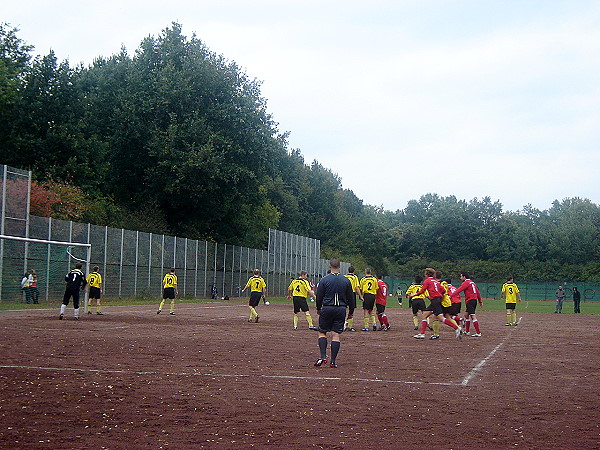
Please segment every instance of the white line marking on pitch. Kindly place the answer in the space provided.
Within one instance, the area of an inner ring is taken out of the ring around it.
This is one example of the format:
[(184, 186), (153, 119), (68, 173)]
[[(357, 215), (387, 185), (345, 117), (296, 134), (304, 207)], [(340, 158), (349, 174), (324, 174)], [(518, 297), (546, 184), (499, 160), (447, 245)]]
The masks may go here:
[(499, 344), (483, 359), (465, 376), (461, 383), (462, 386), (467, 386), (469, 382), (483, 367), (490, 358), (503, 346), (505, 342)]
[(373, 383), (389, 383), (402, 384), (456, 386), (456, 383), (394, 380), (359, 378), (323, 377), (301, 376), (273, 375), (255, 374), (224, 374), (212, 373), (190, 372), (164, 372), (97, 369), (65, 368), (30, 366), (6, 365), (0, 365), (0, 368), (13, 369), (41, 370), (71, 372), (105, 373), (139, 375), (153, 375), (196, 376), (216, 378), (259, 378), (276, 379), (299, 380), (322, 381), (349, 381)]
[[(512, 333), (515, 328), (512, 328), (510, 332), (504, 339), (501, 343), (500, 343), (483, 359), (465, 376), (460, 384), (463, 386), (467, 386), (468, 384), (490, 359), (507, 341), (511, 337)], [(520, 324), (523, 317), (520, 317), (517, 323)]]

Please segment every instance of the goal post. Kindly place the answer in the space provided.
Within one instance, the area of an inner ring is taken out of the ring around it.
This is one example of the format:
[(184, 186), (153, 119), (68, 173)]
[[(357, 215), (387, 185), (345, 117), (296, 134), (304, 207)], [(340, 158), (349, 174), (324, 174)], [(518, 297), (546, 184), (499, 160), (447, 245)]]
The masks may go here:
[[(5, 301), (6, 298), (15, 298), (22, 299), (20, 282), (25, 273), (31, 268), (35, 267), (38, 275), (38, 289), (44, 288), (46, 302), (49, 298), (51, 290), (55, 296), (64, 289), (63, 276), (72, 268), (73, 260), (84, 264), (86, 276), (89, 272), (90, 266), (92, 245), (88, 243), (69, 242), (20, 237), (0, 234), (0, 301)], [(84, 296), (85, 312), (87, 312), (87, 290)]]

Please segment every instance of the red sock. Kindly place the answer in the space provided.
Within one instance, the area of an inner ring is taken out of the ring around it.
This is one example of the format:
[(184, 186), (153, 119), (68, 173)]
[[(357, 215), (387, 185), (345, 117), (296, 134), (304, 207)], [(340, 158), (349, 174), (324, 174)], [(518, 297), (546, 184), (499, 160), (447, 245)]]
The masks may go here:
[(387, 317), (388, 316), (384, 314), (382, 317), (383, 321), (383, 322), (386, 326), (387, 327), (389, 326), (389, 322)]
[(427, 322), (426, 320), (422, 320), (421, 327), (421, 333), (419, 334), (425, 334), (425, 331), (427, 327)]
[(459, 327), (449, 319), (448, 318), (444, 318), (443, 324), (444, 323), (449, 326), (456, 330)]
[(478, 322), (478, 320), (474, 320), (473, 323), (473, 325), (477, 334), (480, 334), (480, 330)]
[(470, 328), (471, 321), (468, 319), (466, 319), (465, 326), (465, 331), (468, 332), (469, 332)]

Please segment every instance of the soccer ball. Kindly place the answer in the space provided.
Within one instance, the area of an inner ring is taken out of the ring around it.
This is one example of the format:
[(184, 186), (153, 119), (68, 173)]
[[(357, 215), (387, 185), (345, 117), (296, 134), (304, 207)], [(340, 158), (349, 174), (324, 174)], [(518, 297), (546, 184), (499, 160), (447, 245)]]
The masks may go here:
[(265, 304), (265, 305), (269, 306), (267, 305), (270, 305), (270, 302), (266, 301)]

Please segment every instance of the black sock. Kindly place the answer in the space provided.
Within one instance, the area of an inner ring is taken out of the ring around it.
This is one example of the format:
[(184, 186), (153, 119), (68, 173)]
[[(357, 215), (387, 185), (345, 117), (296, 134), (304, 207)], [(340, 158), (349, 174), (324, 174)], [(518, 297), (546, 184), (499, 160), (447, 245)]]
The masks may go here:
[(331, 346), (331, 361), (333, 364), (336, 360), (337, 355), (340, 349), (341, 343), (338, 341), (332, 341)]
[(325, 359), (326, 358), (327, 346), (327, 337), (319, 337), (318, 341), (318, 345), (320, 350), (321, 359)]

